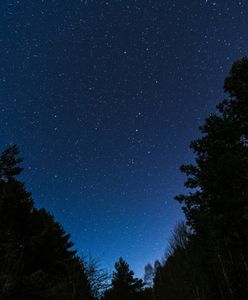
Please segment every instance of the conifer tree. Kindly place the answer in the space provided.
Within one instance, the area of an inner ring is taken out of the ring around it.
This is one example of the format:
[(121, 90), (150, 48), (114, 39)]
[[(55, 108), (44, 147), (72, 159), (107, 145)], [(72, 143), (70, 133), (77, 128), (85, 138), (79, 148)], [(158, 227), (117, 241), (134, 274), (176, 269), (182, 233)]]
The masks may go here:
[(216, 279), (220, 284), (219, 289), (225, 299), (244, 299), (248, 293), (248, 189), (248, 58), (243, 58), (234, 64), (224, 84), (225, 91), (229, 94), (229, 98), (225, 100), (217, 106), (219, 112), (206, 119), (205, 124), (201, 127), (202, 137), (192, 142), (191, 146), (196, 156), (196, 164), (182, 166), (182, 170), (188, 177), (185, 186), (193, 190), (190, 194), (177, 196), (177, 200), (184, 204), (184, 209), (188, 223), (203, 240), (207, 241), (206, 249), (214, 249), (215, 257), (212, 253), (212, 269), (219, 274)]
[(106, 291), (105, 296), (102, 298), (105, 300), (116, 300), (139, 299), (138, 296), (142, 289), (143, 284), (141, 280), (134, 277), (134, 272), (129, 269), (129, 265), (125, 262), (123, 258), (120, 258), (115, 264), (115, 271), (113, 272), (112, 285), (110, 289)]
[(45, 209), (36, 209), (30, 194), (26, 191), (23, 183), (17, 180), (16, 176), (20, 174), (22, 170), (18, 165), (22, 160), (18, 157), (19, 151), (16, 144), (3, 152), (0, 158), (0, 271), (0, 299), (5, 300), (26, 300), (30, 299), (35, 300), (41, 299), (62, 300), (92, 299), (88, 280), (84, 269), (84, 265), (76, 255), (75, 251), (70, 250), (73, 244), (70, 241), (70, 237), (63, 229)]
[(233, 64), (232, 68), (224, 83), (224, 88), (229, 97), (217, 106), (218, 111), (208, 117), (201, 128), (202, 136), (190, 144), (196, 156), (195, 163), (182, 166), (182, 171), (187, 175), (186, 187), (191, 189), (190, 193), (176, 197), (182, 204), (190, 231), (185, 236), (184, 231), (175, 231), (169, 253), (165, 261), (156, 271), (154, 287), (155, 300), (168, 299), (199, 299), (208, 300), (217, 299), (226, 300), (247, 299), (248, 291), (248, 58), (243, 58)]

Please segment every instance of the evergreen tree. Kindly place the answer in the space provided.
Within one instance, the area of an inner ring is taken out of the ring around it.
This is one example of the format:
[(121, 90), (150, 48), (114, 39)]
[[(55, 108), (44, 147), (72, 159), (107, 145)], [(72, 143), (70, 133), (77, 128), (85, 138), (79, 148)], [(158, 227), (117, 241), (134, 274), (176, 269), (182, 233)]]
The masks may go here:
[(186, 165), (182, 166), (182, 170), (187, 176), (186, 187), (192, 189), (188, 195), (179, 195), (176, 199), (182, 203), (188, 225), (191, 230), (187, 232), (183, 227), (179, 228), (174, 232), (170, 245), (170, 249), (164, 264), (157, 266), (154, 287), (154, 294), (156, 300), (169, 299), (198, 299), (205, 300), (219, 299), (226, 300), (247, 299), (248, 291), (248, 58), (243, 58), (234, 64), (224, 84), (225, 91), (229, 94), (229, 98), (225, 100), (217, 106), (218, 112), (207, 118), (201, 129), (202, 137), (192, 142), (191, 146), (196, 156), (195, 164)]
[(248, 59), (244, 58), (234, 64), (229, 75), (225, 81), (224, 88), (230, 97), (218, 105), (218, 113), (210, 116), (201, 128), (203, 136), (199, 139), (191, 143), (191, 147), (196, 155), (196, 164), (183, 166), (182, 170), (188, 177), (185, 186), (194, 190), (188, 195), (181, 195), (176, 198), (183, 204), (188, 223), (205, 242), (204, 248), (211, 252), (210, 258), (212, 272), (217, 274), (215, 279), (219, 281), (218, 289), (223, 299), (246, 299), (248, 292), (248, 178)]
[(22, 160), (18, 156), (19, 152), (17, 146), (14, 145), (3, 152), (0, 158), (0, 267), (0, 299), (7, 300), (65, 299), (70, 300), (83, 299), (87, 300), (92, 298), (88, 280), (86, 276), (83, 264), (77, 256), (75, 251), (70, 250), (73, 244), (69, 240), (70, 236), (65, 232), (59, 223), (55, 222), (53, 217), (43, 209), (36, 209), (30, 194), (25, 191), (24, 184), (16, 179), (16, 176), (20, 174), (22, 170), (18, 165)]
[(143, 285), (142, 280), (135, 278), (134, 277), (134, 272), (129, 269), (129, 265), (122, 259), (124, 258), (120, 258), (115, 264), (115, 271), (113, 272), (112, 285), (110, 289), (106, 291), (106, 292), (103, 298), (105, 300), (126, 300), (139, 299), (139, 293), (141, 293)]

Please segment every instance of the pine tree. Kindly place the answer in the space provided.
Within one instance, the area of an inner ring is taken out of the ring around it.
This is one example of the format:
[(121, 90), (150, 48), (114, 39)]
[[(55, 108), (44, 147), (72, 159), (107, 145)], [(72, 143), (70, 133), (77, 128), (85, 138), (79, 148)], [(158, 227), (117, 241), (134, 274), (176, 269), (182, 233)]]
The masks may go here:
[(190, 231), (185, 231), (183, 227), (179, 228), (174, 232), (170, 245), (169, 252), (164, 263), (156, 269), (156, 274), (154, 282), (154, 295), (156, 300), (169, 299), (194, 299), (208, 300), (217, 299), (226, 300), (247, 299), (248, 291), (248, 58), (243, 58), (234, 64), (224, 84), (225, 91), (229, 94), (229, 98), (225, 100), (217, 106), (218, 112), (207, 118), (201, 129), (202, 137), (192, 142), (191, 147), (196, 157), (195, 164), (182, 166), (182, 171), (187, 175), (186, 187), (192, 190), (186, 195), (179, 195), (176, 199), (182, 203)]
[(230, 97), (218, 105), (218, 113), (212, 114), (201, 128), (202, 134), (201, 138), (191, 143), (191, 147), (196, 155), (196, 165), (183, 165), (182, 170), (188, 177), (185, 186), (193, 190), (190, 194), (177, 196), (177, 200), (184, 204), (184, 209), (188, 223), (205, 244), (205, 252), (211, 253), (205, 258), (210, 260), (212, 272), (216, 274), (216, 279), (219, 284), (218, 289), (222, 299), (246, 299), (248, 292), (248, 169), (248, 59), (244, 58), (234, 64), (229, 75), (225, 80), (224, 88)]
[(139, 299), (139, 293), (141, 293), (143, 285), (142, 280), (135, 278), (134, 277), (134, 272), (129, 269), (129, 265), (122, 259), (124, 258), (120, 258), (115, 264), (115, 270), (113, 273), (112, 283), (112, 287), (108, 290), (106, 292), (104, 297), (102, 298), (105, 300), (126, 300)]
[(70, 250), (73, 244), (70, 241), (70, 236), (66, 234), (61, 225), (54, 220), (53, 216), (43, 209), (36, 209), (30, 194), (26, 192), (24, 184), (16, 179), (16, 176), (20, 174), (23, 169), (17, 166), (22, 161), (18, 156), (19, 152), (18, 147), (14, 145), (3, 152), (0, 158), (0, 271), (0, 299), (5, 300), (28, 300), (49, 299), (53, 300), (58, 299), (74, 300), (81, 299), (92, 299), (88, 280), (84, 269), (84, 265), (76, 255), (75, 251)]

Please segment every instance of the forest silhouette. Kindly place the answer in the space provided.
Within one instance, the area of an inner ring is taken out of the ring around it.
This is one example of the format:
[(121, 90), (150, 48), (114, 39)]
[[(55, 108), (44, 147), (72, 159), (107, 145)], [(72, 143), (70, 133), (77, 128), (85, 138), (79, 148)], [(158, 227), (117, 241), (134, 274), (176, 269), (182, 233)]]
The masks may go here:
[(145, 275), (143, 280), (135, 277), (127, 262), (122, 257), (116, 262), (114, 272), (110, 276), (99, 267), (97, 260), (81, 258), (72, 247), (70, 237), (52, 215), (43, 208), (39, 209), (35, 207), (32, 197), (18, 177), (22, 171), (18, 148), (15, 144), (3, 151), (0, 157), (0, 300), (40, 300), (44, 299), (59, 300), (86, 300), (90, 299), (115, 300), (206, 300), (210, 299), (235, 300), (248, 299), (248, 58), (243, 58), (234, 63), (224, 83), (224, 90), (229, 96), (217, 106), (217, 112), (210, 115), (200, 129), (202, 137), (193, 141), (190, 146), (195, 156), (195, 164), (182, 165), (181, 169), (187, 177), (185, 185), (189, 190), (188, 194), (176, 196), (176, 201), (180, 201), (186, 220), (178, 224), (173, 232), (163, 260), (145, 266)]

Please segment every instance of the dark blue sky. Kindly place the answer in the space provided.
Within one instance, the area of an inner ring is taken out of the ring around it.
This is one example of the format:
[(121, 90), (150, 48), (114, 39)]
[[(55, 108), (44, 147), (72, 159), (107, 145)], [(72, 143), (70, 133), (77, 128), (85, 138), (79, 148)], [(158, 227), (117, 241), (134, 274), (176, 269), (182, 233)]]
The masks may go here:
[(21, 148), (25, 169), (23, 177), (28, 189), (32, 191), (37, 206), (43, 206), (55, 215), (72, 237), (80, 254), (90, 251), (94, 257), (100, 257), (102, 266), (111, 269), (117, 257), (123, 256), (141, 277), (144, 265), (162, 256), (173, 226), (182, 216), (179, 205), (173, 200), (175, 195), (183, 191), (184, 176), (179, 172), (179, 166), (193, 159), (188, 147), (189, 142), (199, 134), (198, 127), (223, 97), (223, 81), (233, 61), (247, 54), (248, 40), (248, 5), (245, 1), (177, 0), (172, 1), (160, 0), (72, 0), (2, 0), (0, 4), (0, 51), (1, 55), (0, 74), (0, 137), (2, 149), (12, 143), (17, 143)]

